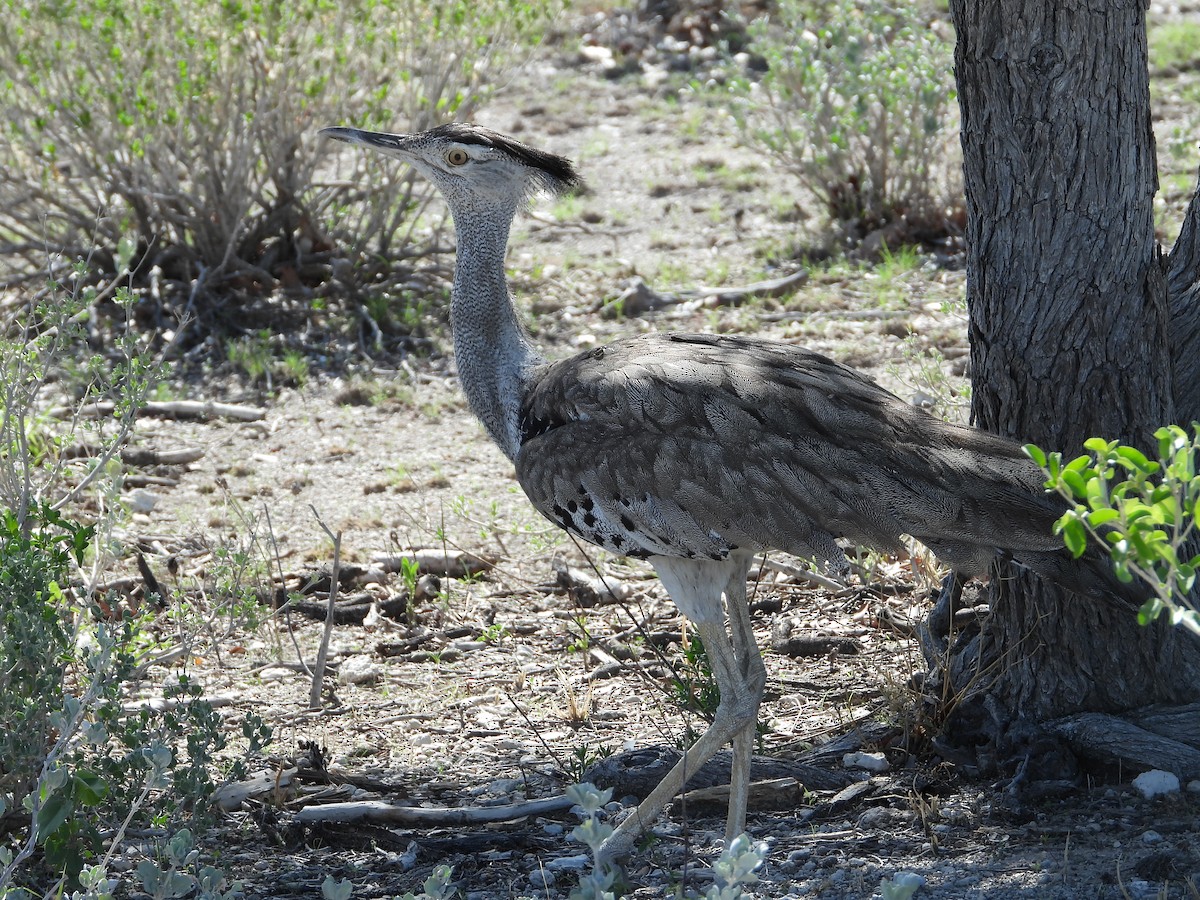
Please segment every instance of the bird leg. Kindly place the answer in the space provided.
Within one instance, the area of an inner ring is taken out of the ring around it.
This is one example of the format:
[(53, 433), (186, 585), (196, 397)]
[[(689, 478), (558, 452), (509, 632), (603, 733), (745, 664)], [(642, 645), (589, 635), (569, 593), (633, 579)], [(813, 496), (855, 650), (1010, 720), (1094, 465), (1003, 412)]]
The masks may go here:
[(727, 743), (733, 741), (733, 760), (726, 837), (730, 841), (744, 830), (750, 777), (750, 763), (758, 711), (765, 679), (765, 671), (753, 637), (745, 595), (746, 564), (734, 566), (725, 589), (732, 625), (733, 641), (720, 618), (693, 623), (703, 643), (720, 695), (720, 701), (712, 723), (656, 787), (621, 824), (600, 849), (597, 861), (602, 864), (614, 861), (630, 851), (636, 839), (656, 818), (672, 797), (682, 790), (688, 779)]
[(744, 831), (751, 774), (753, 749), (757, 731), (757, 715), (765, 685), (766, 671), (753, 632), (746, 593), (746, 570), (732, 575), (725, 589), (726, 605), (730, 619), (733, 649), (736, 655), (736, 676), (739, 683), (739, 701), (751, 710), (749, 720), (733, 739), (732, 765), (726, 835), (726, 846)]

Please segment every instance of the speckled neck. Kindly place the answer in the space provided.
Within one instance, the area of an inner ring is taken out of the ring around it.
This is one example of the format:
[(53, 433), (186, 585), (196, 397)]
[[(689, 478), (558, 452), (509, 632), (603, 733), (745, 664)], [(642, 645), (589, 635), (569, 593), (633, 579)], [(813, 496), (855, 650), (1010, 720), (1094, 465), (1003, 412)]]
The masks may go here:
[(516, 313), (504, 271), (505, 251), (515, 207), (499, 206), (481, 211), (476, 205), (467, 212), (449, 197), (457, 231), (457, 252), (451, 311), (455, 356), (459, 377), (470, 406), (492, 438), (511, 461), (515, 459), (519, 446), (519, 417), (521, 402), (530, 372), (544, 361), (532, 344)]

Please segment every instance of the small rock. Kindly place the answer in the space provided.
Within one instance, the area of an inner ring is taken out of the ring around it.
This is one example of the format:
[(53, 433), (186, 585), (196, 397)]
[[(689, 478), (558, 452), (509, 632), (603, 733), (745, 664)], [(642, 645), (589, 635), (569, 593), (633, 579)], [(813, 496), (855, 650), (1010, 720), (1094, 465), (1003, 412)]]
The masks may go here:
[(545, 890), (553, 886), (556, 880), (554, 873), (546, 868), (540, 868), (531, 872), (528, 879), (532, 887), (536, 890)]
[(552, 872), (560, 872), (564, 871), (577, 872), (583, 871), (590, 865), (591, 861), (588, 854), (580, 854), (578, 855), (563, 857), (551, 860), (545, 864), (546, 869)]
[(1158, 796), (1179, 792), (1180, 784), (1178, 777), (1172, 773), (1160, 770), (1151, 770), (1138, 776), (1133, 781), (1133, 787), (1140, 792), (1145, 799), (1152, 799)]
[(1148, 830), (1141, 835), (1142, 842), (1148, 844), (1155, 844), (1161, 842), (1163, 839), (1161, 834), (1153, 830)]
[(383, 667), (369, 657), (360, 655), (347, 658), (341, 663), (338, 673), (338, 681), (344, 684), (356, 684), (373, 683), (379, 680), (383, 673)]
[(881, 887), (885, 884), (892, 888), (892, 896), (897, 897), (907, 896), (902, 892), (906, 891), (908, 898), (927, 883), (924, 877), (912, 872), (899, 872), (889, 881), (882, 882)]
[(890, 769), (890, 764), (883, 753), (853, 752), (844, 754), (842, 762), (845, 768), (861, 768), (876, 773), (885, 772)]
[(543, 831), (550, 836), (560, 836), (565, 830), (564, 825), (554, 822), (548, 822), (543, 825)]
[(152, 492), (142, 489), (137, 489), (126, 494), (126, 499), (132, 511), (138, 513), (148, 513), (153, 510), (158, 501), (158, 497)]
[(1186, 789), (1189, 793), (1200, 794), (1200, 778), (1189, 782)]

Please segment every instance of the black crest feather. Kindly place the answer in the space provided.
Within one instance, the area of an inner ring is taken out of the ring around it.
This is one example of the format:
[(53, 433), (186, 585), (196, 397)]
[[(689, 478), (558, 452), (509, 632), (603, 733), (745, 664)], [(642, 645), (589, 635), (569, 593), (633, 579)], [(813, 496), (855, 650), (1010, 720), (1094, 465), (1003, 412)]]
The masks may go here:
[(441, 137), (460, 142), (490, 147), (505, 153), (534, 170), (541, 188), (553, 194), (564, 194), (582, 187), (583, 181), (571, 160), (527, 145), (515, 139), (478, 125), (462, 123), (449, 123), (430, 130), (427, 134), (431, 137)]

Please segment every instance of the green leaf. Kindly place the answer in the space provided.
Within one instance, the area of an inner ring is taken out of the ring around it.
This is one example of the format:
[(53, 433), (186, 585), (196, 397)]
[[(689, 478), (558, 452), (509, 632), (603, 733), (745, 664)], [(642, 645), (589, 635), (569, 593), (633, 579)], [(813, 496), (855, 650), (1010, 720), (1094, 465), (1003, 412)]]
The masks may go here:
[(1076, 457), (1065, 466), (1064, 471), (1068, 471), (1079, 472), (1090, 469), (1092, 464), (1092, 459), (1088, 456), (1085, 455)]
[(74, 791), (76, 799), (83, 805), (87, 807), (97, 806), (109, 793), (109, 784), (105, 779), (93, 772), (86, 770), (78, 770), (74, 776)]
[(55, 791), (46, 798), (38, 812), (37, 818), (39, 838), (43, 842), (57, 831), (74, 811), (74, 805), (71, 799), (65, 792)]
[(1044, 451), (1034, 444), (1027, 444), (1023, 446), (1024, 452), (1038, 465), (1044, 469), (1047, 465), (1047, 457)]
[(1064, 523), (1061, 532), (1066, 548), (1077, 558), (1082, 556), (1085, 551), (1087, 542), (1087, 533), (1083, 524), (1077, 517), (1073, 517), (1068, 521)]
[(1095, 529), (1121, 517), (1117, 510), (1110, 508), (1101, 508), (1089, 512), (1086, 517), (1088, 525)]
[(1137, 471), (1149, 474), (1154, 472), (1159, 468), (1158, 464), (1149, 460), (1145, 455), (1135, 448), (1123, 445), (1117, 447), (1115, 451), (1117, 455), (1131, 467)]
[(1081, 500), (1087, 498), (1087, 480), (1075, 469), (1068, 468), (1063, 470), (1061, 477), (1062, 482), (1070, 491), (1074, 497)]

